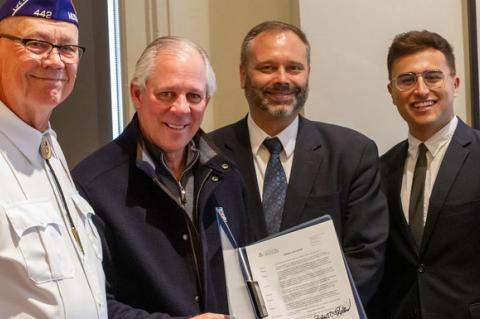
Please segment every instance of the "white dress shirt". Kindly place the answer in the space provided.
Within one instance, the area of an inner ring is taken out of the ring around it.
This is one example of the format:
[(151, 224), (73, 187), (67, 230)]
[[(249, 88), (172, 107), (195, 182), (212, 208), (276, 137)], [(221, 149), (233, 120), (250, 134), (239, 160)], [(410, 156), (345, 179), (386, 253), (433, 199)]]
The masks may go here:
[[(458, 123), (457, 117), (454, 117), (450, 122), (426, 141), (423, 142), (427, 149), (426, 157), (427, 159), (427, 167), (424, 190), (424, 202), (423, 206), (424, 210), (424, 225), (426, 221), (430, 198), (433, 187), (440, 167), (447, 149)], [(404, 168), (401, 191), (401, 200), (404, 213), (407, 223), (409, 222), (409, 208), (411, 188), (412, 188), (413, 176), (418, 155), (418, 150), (419, 146), (422, 142), (410, 134), (408, 135), (408, 153)]]
[(267, 148), (263, 145), (263, 141), (267, 138), (277, 137), (281, 142), (283, 149), (280, 155), (280, 160), (286, 175), (287, 183), (288, 183), (292, 166), (297, 135), (298, 133), (299, 120), (298, 115), (295, 119), (288, 127), (275, 136), (270, 136), (259, 127), (253, 120), (249, 114), (247, 119), (248, 131), (249, 129), (250, 142), (258, 184), (260, 196), (263, 201), (263, 185), (266, 168), (270, 157), (270, 153)]
[[(80, 197), (73, 183), (61, 149), (57, 142), (55, 133), (49, 128), (46, 132), (42, 133), (26, 124), (0, 101), (0, 318), (25, 318), (48, 319), (57, 318), (74, 319), (107, 318), (105, 291), (105, 281), (101, 264), (102, 256), (100, 239), (92, 221), (93, 210), (85, 200)], [(45, 162), (39, 154), (39, 146), (43, 136), (48, 138), (54, 154), (50, 160), (62, 190), (85, 253), (80, 250), (79, 246), (73, 237), (61, 197), (52, 175)]]

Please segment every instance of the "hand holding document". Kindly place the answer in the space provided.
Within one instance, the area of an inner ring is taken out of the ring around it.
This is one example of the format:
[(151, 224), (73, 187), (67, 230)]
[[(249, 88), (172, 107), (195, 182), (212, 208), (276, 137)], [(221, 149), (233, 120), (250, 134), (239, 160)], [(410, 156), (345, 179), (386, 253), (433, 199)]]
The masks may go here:
[(366, 318), (343, 256), (332, 221), (329, 216), (319, 218), (246, 247), (237, 247), (222, 213), (217, 209), (224, 256), (230, 312), (231, 316), (238, 319), (262, 318), (277, 319), (331, 319), (336, 318), (355, 319)]

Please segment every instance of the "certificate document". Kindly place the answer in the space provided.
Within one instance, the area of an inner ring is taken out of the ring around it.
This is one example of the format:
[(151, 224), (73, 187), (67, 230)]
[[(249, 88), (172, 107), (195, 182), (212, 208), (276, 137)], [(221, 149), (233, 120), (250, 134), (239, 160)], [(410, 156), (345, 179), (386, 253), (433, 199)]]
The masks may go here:
[[(229, 304), (232, 317), (238, 318), (301, 319), (359, 319), (366, 318), (343, 255), (331, 218), (327, 216), (306, 223), (256, 243), (235, 249), (227, 242), (228, 236), (222, 235)], [(252, 282), (256, 284), (258, 296), (252, 296), (252, 290), (245, 287)], [(246, 282), (240, 282), (243, 278)], [(259, 311), (260, 307), (265, 311)], [(227, 250), (225, 245), (230, 246)]]

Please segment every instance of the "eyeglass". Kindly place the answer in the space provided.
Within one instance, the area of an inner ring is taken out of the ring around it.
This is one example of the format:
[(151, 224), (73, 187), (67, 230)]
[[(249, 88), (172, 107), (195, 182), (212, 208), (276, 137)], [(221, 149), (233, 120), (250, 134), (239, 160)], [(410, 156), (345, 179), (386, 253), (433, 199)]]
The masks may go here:
[(445, 79), (445, 75), (442, 71), (438, 70), (427, 70), (420, 73), (409, 72), (400, 74), (392, 81), (396, 88), (400, 91), (407, 91), (411, 89), (417, 85), (418, 77), (422, 77), (425, 84), (429, 89), (434, 89), (442, 87)]
[(4, 38), (21, 43), (28, 51), (36, 55), (43, 57), (49, 56), (53, 48), (57, 48), (60, 58), (65, 64), (74, 64), (79, 62), (83, 54), (86, 50), (86, 48), (81, 46), (71, 44), (63, 45), (53, 44), (49, 42), (41, 40), (36, 39), (20, 38), (12, 35), (6, 34), (0, 34), (0, 38)]

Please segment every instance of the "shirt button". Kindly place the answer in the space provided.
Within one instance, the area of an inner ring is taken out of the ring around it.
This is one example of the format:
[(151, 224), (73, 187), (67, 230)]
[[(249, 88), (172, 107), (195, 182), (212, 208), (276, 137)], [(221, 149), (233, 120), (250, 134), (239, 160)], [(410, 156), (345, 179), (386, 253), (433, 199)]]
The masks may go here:
[(226, 170), (229, 169), (229, 165), (226, 163), (224, 163), (221, 165), (222, 169)]
[(183, 234), (182, 237), (183, 240), (186, 241), (188, 240), (188, 235), (187, 234)]
[(200, 299), (200, 298), (198, 295), (194, 297), (195, 302), (199, 303)]
[(216, 176), (212, 176), (211, 179), (213, 182), (218, 182), (219, 180), (220, 179)]
[(423, 273), (425, 272), (425, 268), (424, 264), (420, 264), (418, 267), (418, 269), (417, 269), (419, 273)]

